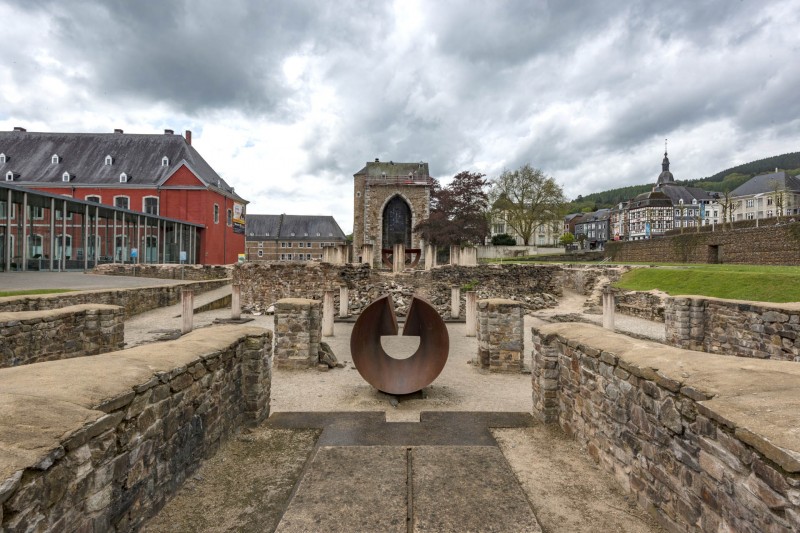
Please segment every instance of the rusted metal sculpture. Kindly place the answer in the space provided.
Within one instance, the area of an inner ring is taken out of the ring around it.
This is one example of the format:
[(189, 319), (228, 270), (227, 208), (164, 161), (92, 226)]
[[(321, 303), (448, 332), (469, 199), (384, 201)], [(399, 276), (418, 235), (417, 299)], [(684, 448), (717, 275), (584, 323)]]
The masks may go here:
[(420, 390), (434, 381), (444, 367), (448, 357), (449, 347), (449, 336), (444, 322), (434, 307), (426, 301), (413, 296), (402, 334), (406, 336), (420, 336), (419, 349), (408, 359), (396, 359), (387, 354), (381, 344), (381, 335), (398, 335), (398, 325), (391, 297), (387, 295), (372, 302), (360, 315), (352, 331), (350, 344), (353, 363), (363, 378), (378, 390), (391, 394), (409, 394)]
[[(415, 268), (420, 261), (422, 250), (418, 248), (417, 249), (409, 248), (405, 250), (406, 259), (405, 257), (405, 264), (410, 268)], [(393, 254), (393, 248), (381, 249), (381, 259), (383, 264), (388, 268), (392, 268)]]

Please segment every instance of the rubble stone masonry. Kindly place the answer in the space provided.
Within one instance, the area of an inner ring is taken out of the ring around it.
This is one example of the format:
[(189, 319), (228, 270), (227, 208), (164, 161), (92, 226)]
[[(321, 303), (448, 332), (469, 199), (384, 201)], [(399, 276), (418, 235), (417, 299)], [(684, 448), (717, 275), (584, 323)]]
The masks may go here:
[(167, 279), (200, 281), (205, 280), (225, 279), (231, 276), (232, 265), (199, 265), (189, 264), (185, 265), (167, 264), (104, 264), (96, 266), (91, 272), (95, 274), (125, 276), (135, 276), (148, 278)]
[[(555, 306), (562, 289), (562, 268), (557, 265), (506, 265), (440, 266), (429, 271), (417, 270), (395, 274), (371, 269), (368, 265), (355, 264), (335, 265), (324, 263), (275, 262), (271, 263), (247, 263), (234, 269), (233, 280), (241, 285), (242, 310), (259, 312), (265, 310), (282, 298), (307, 298), (321, 301), (325, 290), (335, 290), (335, 307), (339, 309), (339, 286), (348, 286), (350, 299), (349, 312), (356, 315), (373, 301), (386, 294), (392, 294), (396, 312), (400, 317), (405, 315), (412, 295), (416, 294), (430, 302), (444, 319), (449, 317), (451, 288), (468, 286), (478, 294), (478, 298), (507, 298), (520, 302), (527, 311)], [(460, 316), (464, 316), (466, 290), (462, 290)]]
[(103, 305), (87, 305), (68, 306), (57, 310), (8, 313), (0, 313), (0, 368), (96, 354), (122, 349), (124, 342), (124, 313), (122, 307)]
[(140, 287), (127, 289), (91, 290), (52, 294), (0, 297), (0, 312), (38, 311), (52, 309), (57, 309), (73, 305), (90, 304), (118, 305), (125, 309), (125, 316), (129, 318), (137, 314), (154, 309), (176, 304), (181, 300), (181, 291), (185, 288), (192, 291), (196, 294), (212, 290), (230, 283), (229, 278), (219, 280), (200, 281), (166, 286)]
[(0, 371), (0, 530), (5, 532), (40, 531), (137, 531), (148, 517), (153, 516), (200, 465), (202, 460), (213, 456), (222, 442), (244, 426), (255, 426), (269, 415), (271, 334), (259, 328), (226, 326), (197, 330), (175, 341), (142, 346), (114, 353), (20, 366)]
[(592, 325), (565, 323), (534, 327), (532, 369), (534, 414), (546, 422), (558, 422), (565, 432), (577, 439), (600, 466), (613, 474), (621, 487), (671, 531), (760, 531), (783, 532), (800, 531), (800, 440), (796, 429), (800, 426), (800, 365), (785, 361), (749, 360), (690, 351), (625, 337)]
[(667, 299), (665, 314), (666, 342), (671, 345), (688, 349), (734, 356), (795, 361), (800, 363), (800, 305), (795, 303), (785, 304), (758, 303), (702, 297), (672, 297)]
[(318, 365), (322, 328), (322, 305), (320, 301), (308, 299), (294, 298), (280, 299), (275, 306), (274, 322), (275, 332), (274, 365), (278, 368), (306, 368)]
[(523, 349), (524, 335), (523, 315), (520, 303), (512, 300), (500, 299), (478, 300), (478, 326), (477, 330), (478, 348), (478, 361), (480, 368), (495, 372), (521, 372), (523, 365), (524, 353)]

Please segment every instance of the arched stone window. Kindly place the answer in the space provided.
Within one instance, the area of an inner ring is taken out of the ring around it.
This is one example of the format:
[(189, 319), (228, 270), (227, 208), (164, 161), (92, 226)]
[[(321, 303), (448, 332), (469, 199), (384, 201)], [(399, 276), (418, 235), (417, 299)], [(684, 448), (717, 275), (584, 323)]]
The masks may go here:
[(382, 246), (387, 249), (395, 244), (404, 244), (407, 248), (411, 248), (412, 216), (410, 206), (401, 196), (394, 196), (385, 206), (382, 216), (383, 223), (382, 232)]

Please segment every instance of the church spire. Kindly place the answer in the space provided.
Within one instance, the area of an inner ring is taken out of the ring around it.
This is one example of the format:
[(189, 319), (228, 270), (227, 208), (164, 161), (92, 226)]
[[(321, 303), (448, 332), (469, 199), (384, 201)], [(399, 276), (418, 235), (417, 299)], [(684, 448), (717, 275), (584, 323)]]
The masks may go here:
[(668, 158), (667, 145), (667, 139), (665, 139), (665, 149), (664, 158), (662, 162), (662, 171), (658, 178), (656, 186), (659, 187), (664, 185), (674, 184), (674, 178), (672, 174), (669, 170), (670, 163)]
[(662, 162), (662, 172), (668, 172), (669, 170), (669, 162), (667, 148), (667, 139), (665, 139), (665, 149), (664, 158)]

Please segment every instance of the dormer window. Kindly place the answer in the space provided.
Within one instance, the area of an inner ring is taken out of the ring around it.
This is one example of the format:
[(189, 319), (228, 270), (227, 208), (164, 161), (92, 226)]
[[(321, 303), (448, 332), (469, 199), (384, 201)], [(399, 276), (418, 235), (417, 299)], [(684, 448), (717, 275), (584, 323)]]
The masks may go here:
[(166, 156), (164, 156), (161, 161), (161, 166), (169, 166), (169, 158)]
[(54, 164), (59, 164), (61, 159), (57, 154), (53, 154), (51, 157), (51, 163)]
[(62, 181), (65, 182), (69, 182), (71, 178), (71, 176), (69, 172), (64, 172), (62, 175)]
[(128, 178), (127, 174), (123, 172), (123, 173), (120, 174), (119, 178), (119, 182), (122, 183), (126, 183), (128, 182)]
[(14, 179), (14, 174), (12, 171), (8, 171), (5, 176), (7, 182), (8, 181), (13, 181)]
[(7, 158), (5, 154), (4, 153), (0, 153), (0, 164), (4, 164), (7, 162)]
[(107, 166), (111, 166), (113, 163), (113, 159), (111, 155), (107, 155), (105, 158), (105, 165)]

